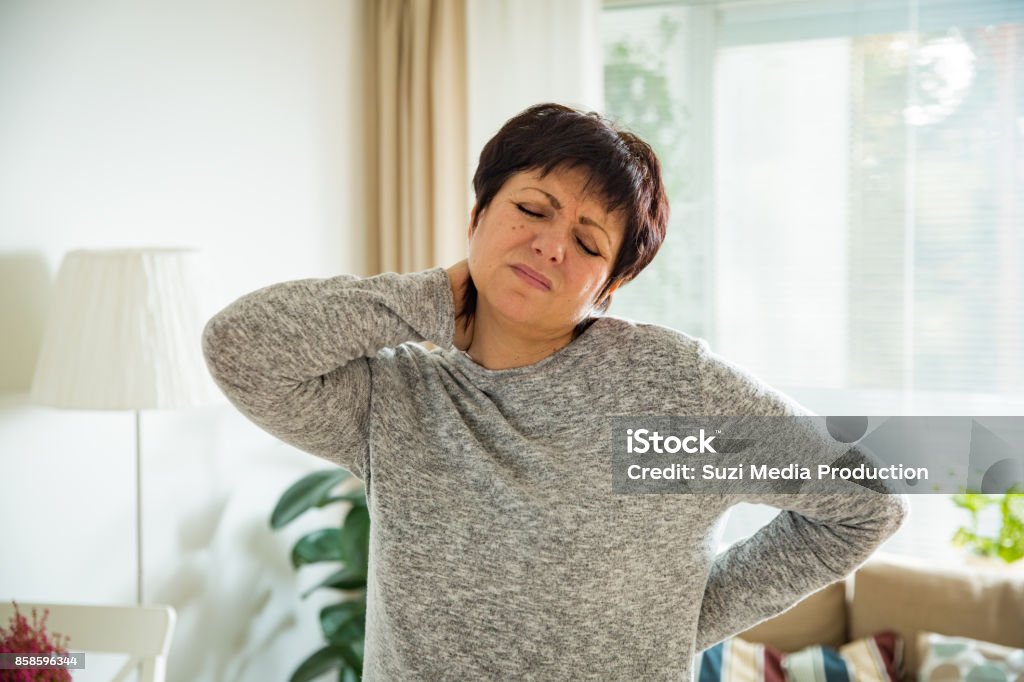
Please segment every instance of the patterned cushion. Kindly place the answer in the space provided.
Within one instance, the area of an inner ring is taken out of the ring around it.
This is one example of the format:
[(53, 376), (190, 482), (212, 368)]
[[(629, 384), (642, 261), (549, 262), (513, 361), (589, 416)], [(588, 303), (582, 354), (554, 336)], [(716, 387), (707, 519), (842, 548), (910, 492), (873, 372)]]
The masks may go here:
[(705, 651), (702, 656), (697, 682), (781, 682), (785, 679), (781, 664), (782, 652), (767, 645), (751, 643), (737, 637), (733, 637), (717, 644)]
[(1024, 650), (976, 640), (921, 631), (918, 636), (917, 644), (922, 660), (918, 676), (919, 682), (1024, 682)]
[(813, 646), (788, 654), (766, 645), (750, 643), (735, 637), (718, 644), (703, 652), (698, 682), (898, 682), (901, 673), (903, 646), (901, 638), (893, 632), (887, 631), (844, 645), (838, 650), (822, 646)]

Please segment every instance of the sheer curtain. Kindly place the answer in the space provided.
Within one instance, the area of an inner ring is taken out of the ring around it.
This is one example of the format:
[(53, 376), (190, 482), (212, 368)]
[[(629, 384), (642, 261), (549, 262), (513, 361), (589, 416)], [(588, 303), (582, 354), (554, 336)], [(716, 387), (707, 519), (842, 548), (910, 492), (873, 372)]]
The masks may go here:
[(367, 161), (369, 190), (373, 197), (370, 271), (407, 271), (451, 263), (463, 258), (472, 198), (471, 180), (481, 148), (507, 119), (535, 102), (554, 101), (599, 110), (603, 101), (599, 31), (601, 0), (380, 0), (371, 4), (368, 28), (368, 58), (373, 67), (367, 100), (371, 155)]
[[(606, 108), (653, 142), (665, 162), (674, 213), (668, 242), (650, 270), (619, 292), (611, 313), (667, 324), (708, 339), (713, 347), (821, 414), (1024, 415), (1024, 3), (1001, 0), (747, 0), (742, 2), (606, 3), (602, 18)], [(890, 549), (942, 557), (954, 554), (947, 541), (962, 518), (946, 497), (916, 495), (908, 528), (890, 542)], [(727, 532), (735, 538), (753, 531), (766, 512), (738, 508)]]
[(371, 5), (368, 30), (368, 61), (373, 67), (367, 99), (369, 129), (368, 190), (371, 195), (369, 272), (409, 272), (452, 263), (463, 258), (468, 215), (465, 199), (469, 179), (465, 164), (468, 122), (465, 9), (463, 0), (379, 0)]
[(599, 25), (602, 7), (599, 0), (489, 0), (483, 3), (470, 0), (467, 5), (470, 120), (470, 145), (468, 163), (472, 175), (482, 147), (507, 119), (533, 104), (550, 101), (600, 111), (602, 107), (602, 70)]

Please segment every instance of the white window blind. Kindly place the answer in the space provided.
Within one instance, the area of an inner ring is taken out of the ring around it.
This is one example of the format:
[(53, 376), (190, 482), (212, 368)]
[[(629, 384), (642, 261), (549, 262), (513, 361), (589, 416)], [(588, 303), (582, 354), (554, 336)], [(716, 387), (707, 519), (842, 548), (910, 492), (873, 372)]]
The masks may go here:
[(1004, 1), (812, 1), (791, 2), (718, 2), (608, 5), (603, 15), (606, 111), (652, 141), (664, 165), (673, 211), (669, 240), (650, 270), (620, 292), (611, 312), (664, 323), (709, 339), (719, 351), (752, 368), (773, 383), (813, 397), (815, 390), (944, 394), (964, 397), (959, 413), (969, 413), (972, 395), (1020, 401), (1024, 383), (1024, 3)]
[[(641, 2), (606, 2), (601, 24), (605, 75), (605, 110), (652, 143), (662, 162), (673, 214), (667, 241), (651, 267), (617, 293), (610, 313), (667, 325), (710, 340), (714, 348), (822, 414), (1024, 415), (1024, 3), (1017, 0), (840, 0)], [(944, 496), (913, 496), (911, 521), (884, 548), (942, 560), (958, 556), (948, 541), (966, 517)], [(726, 542), (751, 534), (777, 511), (740, 504), (725, 529)]]

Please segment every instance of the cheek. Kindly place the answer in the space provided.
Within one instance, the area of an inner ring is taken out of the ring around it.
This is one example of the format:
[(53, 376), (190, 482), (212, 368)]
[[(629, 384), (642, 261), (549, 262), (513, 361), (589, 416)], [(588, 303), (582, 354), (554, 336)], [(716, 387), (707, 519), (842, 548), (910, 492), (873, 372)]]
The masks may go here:
[(477, 233), (470, 242), (467, 249), (468, 259), (471, 269), (471, 274), (477, 279), (485, 278), (488, 274), (496, 268), (501, 256), (502, 246), (490, 233)]
[(478, 258), (489, 260), (499, 259), (505, 255), (509, 250), (521, 248), (524, 240), (530, 237), (524, 223), (512, 223), (501, 229), (491, 229), (485, 232), (477, 232), (469, 243), (469, 253), (476, 253)]
[(591, 261), (586, 269), (585, 279), (586, 279), (588, 288), (593, 289), (599, 288), (609, 275), (609, 270), (603, 264), (599, 265)]
[(525, 228), (525, 224), (516, 222), (508, 225), (500, 234), (497, 238), (498, 241), (505, 244), (519, 244), (527, 235)]
[(574, 307), (581, 307), (589, 304), (603, 283), (602, 274), (586, 267), (581, 267), (567, 282), (570, 286), (570, 291), (576, 292), (569, 298), (565, 299), (566, 303)]

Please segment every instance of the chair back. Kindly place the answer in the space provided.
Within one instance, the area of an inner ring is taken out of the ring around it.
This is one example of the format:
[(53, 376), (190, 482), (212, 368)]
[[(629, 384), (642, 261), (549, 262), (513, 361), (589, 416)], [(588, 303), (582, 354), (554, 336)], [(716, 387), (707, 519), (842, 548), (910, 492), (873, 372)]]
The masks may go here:
[[(129, 658), (111, 682), (121, 682), (141, 664), (140, 682), (164, 682), (166, 674), (166, 661), (172, 639), (176, 616), (175, 610), (169, 605), (123, 606), (41, 603), (23, 603), (18, 600), (18, 611), (31, 621), (33, 607), (41, 620), (45, 609), (50, 610), (46, 624), (48, 632), (69, 636), (69, 651), (128, 654)], [(0, 604), (0, 622), (5, 628), (15, 612), (13, 603), (9, 600)]]

